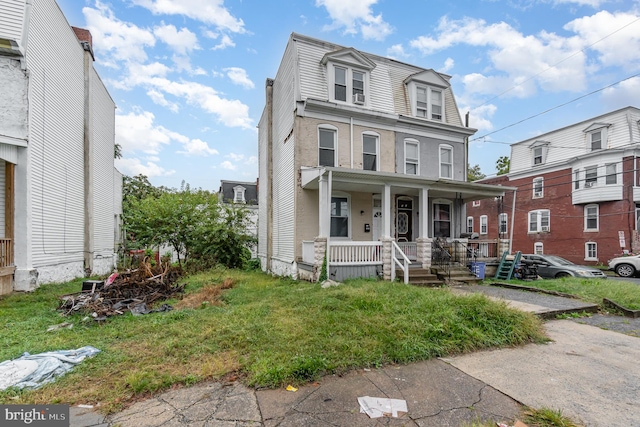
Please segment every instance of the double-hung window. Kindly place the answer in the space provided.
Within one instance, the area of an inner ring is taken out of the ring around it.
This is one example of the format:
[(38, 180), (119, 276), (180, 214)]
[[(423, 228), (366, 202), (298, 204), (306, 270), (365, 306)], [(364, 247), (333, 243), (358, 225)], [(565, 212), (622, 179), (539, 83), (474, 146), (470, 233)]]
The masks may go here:
[(576, 190), (580, 188), (580, 172), (579, 170), (575, 170), (574, 173), (574, 179), (573, 177), (574, 183), (574, 189), (576, 189)]
[(426, 87), (416, 87), (416, 116), (426, 118), (428, 117), (428, 102), (427, 100), (428, 96), (428, 92)]
[(529, 233), (546, 232), (550, 232), (550, 211), (546, 209), (541, 210), (536, 210), (528, 212), (528, 225), (529, 223), (528, 231)]
[(533, 179), (533, 198), (542, 198), (543, 196), (543, 179), (542, 177), (538, 177)]
[(234, 192), (234, 200), (233, 198), (234, 203), (245, 203), (245, 192), (246, 188), (241, 186), (237, 186), (233, 188)]
[(585, 245), (585, 260), (596, 261), (598, 260), (597, 253), (597, 243), (595, 242), (586, 242)]
[(506, 234), (508, 230), (508, 214), (506, 213), (500, 213), (499, 216), (499, 233), (502, 234)]
[(377, 171), (379, 167), (378, 157), (378, 153), (379, 139), (377, 135), (369, 134), (363, 134), (362, 139), (363, 146), (362, 151), (363, 158), (362, 162), (363, 170)]
[(602, 149), (602, 130), (599, 130), (592, 132), (589, 134), (590, 138), (590, 145), (591, 151), (599, 150)]
[(617, 165), (614, 163), (610, 164), (606, 164), (606, 174), (605, 181), (606, 185), (613, 185), (617, 184)]
[(366, 98), (367, 72), (346, 67), (334, 65), (333, 68), (333, 83), (332, 100), (353, 104), (365, 104)]
[(444, 178), (453, 179), (453, 147), (446, 145), (440, 145), (440, 177)]
[(591, 166), (586, 168), (585, 169), (585, 188), (588, 188), (593, 187), (597, 185), (597, 166)]
[(433, 233), (434, 237), (451, 237), (451, 224), (452, 204), (443, 202), (441, 203), (436, 202), (433, 206)]
[(444, 121), (444, 94), (442, 89), (428, 86), (414, 84), (412, 94), (413, 99), (412, 108), (415, 116), (438, 121)]
[(598, 231), (599, 227), (599, 208), (597, 204), (593, 204), (591, 205), (586, 205), (584, 208), (584, 231)]
[(546, 163), (546, 159), (550, 143), (549, 141), (538, 140), (529, 146), (531, 156), (532, 166), (537, 166), (542, 165)]
[(472, 216), (468, 216), (470, 217), (467, 217), (467, 233), (473, 233), (474, 223), (474, 219)]
[(543, 147), (535, 147), (533, 150), (533, 161), (534, 165), (539, 165), (543, 163)]
[(417, 141), (410, 141), (406, 140), (405, 143), (405, 174), (415, 175), (419, 175), (419, 145)]
[(434, 120), (442, 121), (443, 109), (443, 95), (441, 90), (431, 89), (431, 119)]
[(487, 215), (484, 215), (480, 216), (480, 234), (488, 234), (488, 219)]
[(318, 128), (319, 142), (319, 160), (318, 164), (321, 166), (330, 166), (332, 167), (336, 165), (336, 139), (337, 131), (333, 129), (325, 128)]

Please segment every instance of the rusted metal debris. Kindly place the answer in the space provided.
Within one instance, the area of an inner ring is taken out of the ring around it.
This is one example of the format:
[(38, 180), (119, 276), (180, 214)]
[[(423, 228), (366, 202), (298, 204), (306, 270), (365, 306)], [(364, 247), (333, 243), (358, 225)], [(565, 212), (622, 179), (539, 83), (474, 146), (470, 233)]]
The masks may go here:
[(183, 296), (185, 284), (176, 284), (182, 274), (182, 270), (178, 267), (173, 267), (167, 264), (152, 266), (145, 258), (136, 269), (119, 272), (113, 281), (92, 292), (80, 292), (62, 296), (60, 305), (58, 309), (64, 316), (79, 312), (89, 314), (96, 320), (104, 320), (110, 316), (131, 312), (135, 314), (143, 314), (154, 311), (166, 311), (172, 308), (165, 304), (154, 310), (147, 309), (156, 302), (163, 301), (176, 296)]

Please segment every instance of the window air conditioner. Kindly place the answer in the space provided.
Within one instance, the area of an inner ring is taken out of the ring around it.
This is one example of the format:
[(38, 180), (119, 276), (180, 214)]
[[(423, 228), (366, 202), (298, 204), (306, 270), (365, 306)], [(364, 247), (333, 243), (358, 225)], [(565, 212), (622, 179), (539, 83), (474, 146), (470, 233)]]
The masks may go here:
[(596, 186), (596, 182), (585, 182), (585, 188), (590, 188)]
[(549, 226), (541, 226), (541, 231), (544, 232), (548, 232), (549, 230)]
[(357, 94), (353, 94), (353, 103), (356, 104), (361, 104), (361, 105), (365, 103), (365, 96), (364, 94), (356, 93)]

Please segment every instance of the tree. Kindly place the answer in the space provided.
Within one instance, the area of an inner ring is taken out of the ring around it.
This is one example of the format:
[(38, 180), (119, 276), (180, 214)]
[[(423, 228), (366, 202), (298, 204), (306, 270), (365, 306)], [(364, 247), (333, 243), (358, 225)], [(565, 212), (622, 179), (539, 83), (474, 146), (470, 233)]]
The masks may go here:
[(486, 177), (486, 175), (481, 172), (480, 166), (477, 164), (472, 167), (468, 164), (467, 181), (470, 182), (476, 181)]
[(255, 238), (246, 232), (249, 219), (248, 211), (243, 208), (228, 207), (218, 203), (217, 194), (202, 189), (192, 190), (184, 183), (179, 191), (154, 191), (146, 189), (148, 195), (142, 198), (132, 197), (128, 200), (126, 218), (129, 234), (139, 243), (147, 247), (159, 246), (165, 244), (171, 246), (178, 255), (178, 263), (192, 261), (202, 267), (209, 267), (219, 263), (231, 268), (241, 267), (251, 257), (247, 246), (254, 243)]
[(507, 156), (500, 156), (496, 162), (497, 175), (503, 175), (508, 173), (510, 168), (510, 158)]

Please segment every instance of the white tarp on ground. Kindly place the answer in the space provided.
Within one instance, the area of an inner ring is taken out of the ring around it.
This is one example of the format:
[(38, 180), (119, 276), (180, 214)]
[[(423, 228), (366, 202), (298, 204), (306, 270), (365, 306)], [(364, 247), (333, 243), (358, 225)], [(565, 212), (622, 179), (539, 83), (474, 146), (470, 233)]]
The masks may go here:
[(54, 351), (31, 355), (25, 352), (21, 357), (0, 363), (0, 391), (10, 387), (23, 388), (29, 388), (33, 389), (54, 381), (56, 377), (62, 375), (72, 369), (75, 365), (81, 363), (86, 357), (91, 357), (101, 351), (91, 346), (86, 346), (75, 350), (64, 350)]
[(370, 418), (391, 417), (396, 418), (403, 415), (408, 412), (407, 409), (407, 405), (405, 400), (365, 396), (363, 397), (358, 397), (358, 401), (360, 405), (360, 413), (366, 413)]

